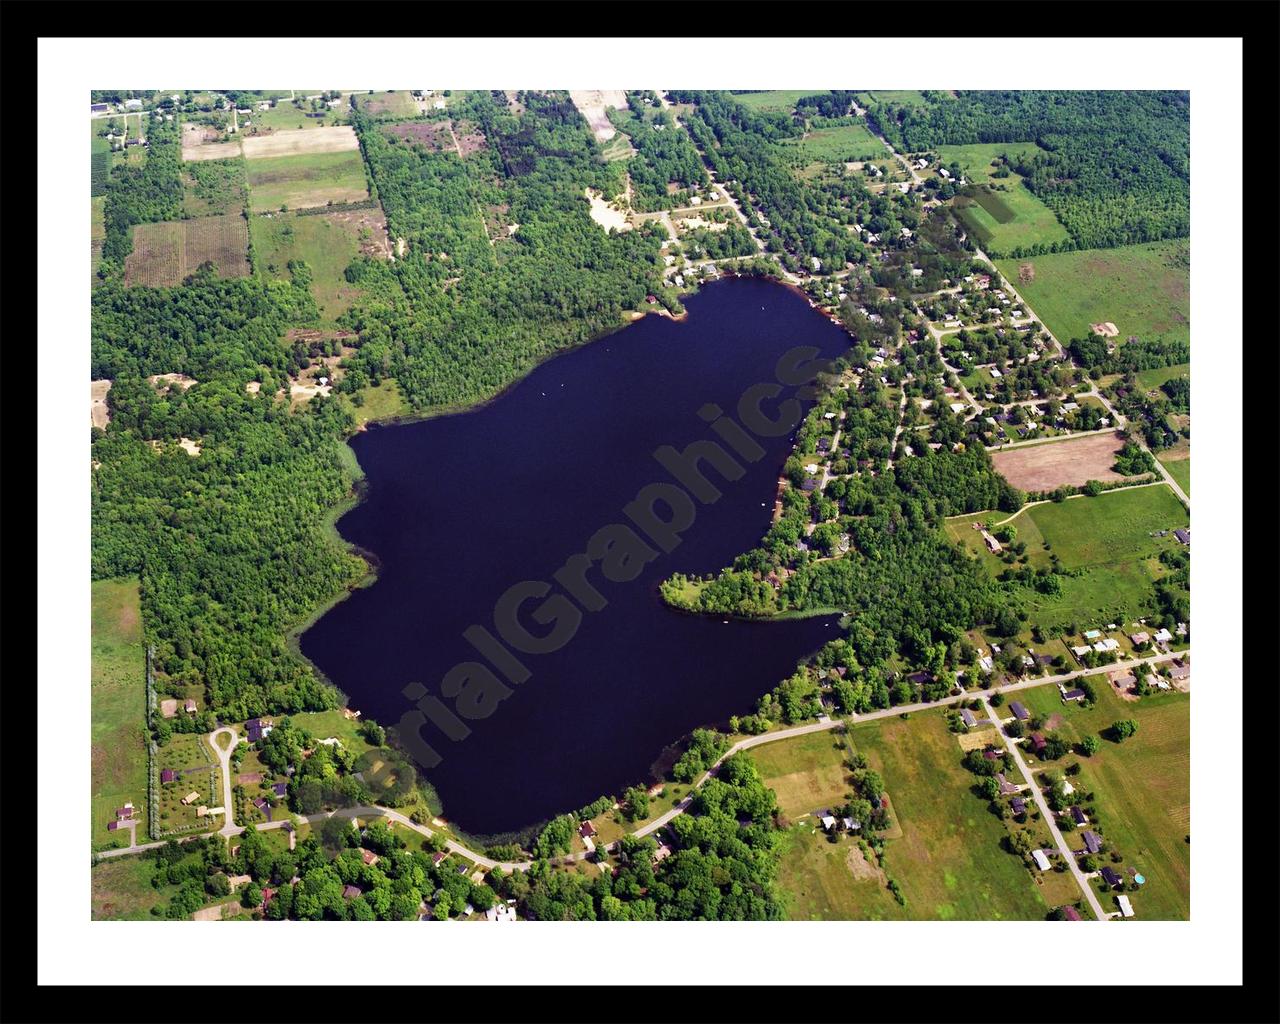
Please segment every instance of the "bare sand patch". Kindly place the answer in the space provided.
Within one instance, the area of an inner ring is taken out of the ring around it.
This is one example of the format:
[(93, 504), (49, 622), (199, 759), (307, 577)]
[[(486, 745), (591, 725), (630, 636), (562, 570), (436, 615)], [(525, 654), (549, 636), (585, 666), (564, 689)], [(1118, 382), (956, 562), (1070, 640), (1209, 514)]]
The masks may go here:
[(1116, 325), (1112, 322), (1106, 322), (1094, 323), (1090, 325), (1092, 331), (1099, 335), (1107, 337), (1114, 337), (1118, 335), (1119, 331)]
[(359, 144), (353, 128), (347, 124), (317, 128), (277, 131), (269, 135), (244, 138), (242, 143), (245, 159), (253, 159), (359, 150)]
[(1119, 433), (1107, 433), (991, 452), (993, 466), (1013, 486), (1028, 492), (1043, 492), (1062, 486), (1081, 486), (1091, 479), (1106, 483), (1129, 479), (1112, 469), (1116, 454), (1125, 442)]
[(257, 394), (260, 392), (262, 385), (260, 381), (251, 381), (246, 383), (245, 388), (246, 392), (253, 394)]
[(182, 160), (189, 162), (233, 158), (241, 155), (241, 143), (239, 139), (220, 141), (222, 134), (212, 126), (189, 123), (185, 123), (181, 137)]
[(606, 111), (608, 107), (625, 109), (627, 104), (624, 90), (570, 90), (570, 99), (588, 122), (596, 139), (601, 142), (608, 141), (616, 134), (616, 130), (608, 119)]
[(887, 877), (882, 869), (869, 861), (859, 845), (855, 844), (850, 846), (846, 859), (846, 864), (854, 880), (875, 880), (883, 885), (887, 885)]
[(588, 188), (583, 191), (591, 205), (590, 215), (595, 222), (599, 224), (607, 231), (612, 228), (621, 232), (631, 230), (632, 226), (629, 222), (626, 213), (617, 209), (605, 201), (600, 193), (592, 189)]
[(184, 391), (198, 383), (195, 379), (180, 373), (167, 373), (148, 376), (149, 383), (166, 391), (171, 387), (176, 386)]
[(197, 442), (186, 437), (181, 437), (179, 440), (179, 445), (192, 456), (199, 456), (202, 450), (202, 446)]
[(91, 422), (93, 427), (105, 430), (110, 420), (110, 413), (106, 401), (106, 397), (112, 385), (112, 381), (106, 379), (91, 381)]

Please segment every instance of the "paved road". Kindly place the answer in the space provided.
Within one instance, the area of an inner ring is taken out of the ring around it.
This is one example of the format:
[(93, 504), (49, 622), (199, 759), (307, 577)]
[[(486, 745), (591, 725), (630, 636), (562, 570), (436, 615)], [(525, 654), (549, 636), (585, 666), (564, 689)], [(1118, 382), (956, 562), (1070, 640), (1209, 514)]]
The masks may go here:
[[(1079, 669), (1057, 675), (1031, 678), (978, 691), (969, 691), (937, 701), (901, 705), (843, 719), (832, 719), (745, 738), (732, 745), (720, 759), (693, 784), (697, 789), (716, 773), (723, 762), (735, 753), (761, 745), (868, 721), (952, 705), (960, 701), (977, 697), (985, 699), (996, 692), (1007, 694), (1034, 687), (1051, 685), (1104, 671), (1130, 670), (1145, 661), (1154, 664), (1192, 654), (1189, 647), (1182, 651), (1165, 653), (1152, 658), (1127, 660), (1097, 669)], [(399, 823), (425, 836), (435, 835), (434, 830), (413, 822), (399, 811), (375, 806), (359, 806), (305, 817), (307, 822), (318, 822), (330, 817), (380, 816)], [(486, 869), (498, 867), (508, 872), (529, 869), (531, 861), (498, 862), (474, 851), (459, 842), (445, 838), (446, 847)], [(649, 835), (664, 826), (688, 808), (691, 797), (687, 797), (655, 820), (635, 830), (637, 836)], [(166, 845), (164, 840), (141, 845), (106, 851), (96, 855), (102, 859), (138, 853)], [(228, 791), (227, 823), (219, 834), (230, 836), (245, 832), (245, 827), (232, 825), (230, 798)], [(571, 863), (585, 859), (589, 854), (582, 852), (558, 858), (557, 863)], [(281, 828), (289, 818), (258, 824), (259, 829)], [(181, 838), (182, 842), (205, 837), (208, 832)], [(617, 850), (619, 841), (603, 847), (609, 851)], [(229, 779), (229, 772), (224, 771), (224, 779)]]
[(1004, 731), (1001, 721), (984, 694), (982, 702), (990, 720), (995, 723), (996, 730), (1017, 764), (1061, 854), (1097, 919), (1104, 921), (1107, 917), (1060, 830), (1044, 796), (1028, 768), (1018, 745)]
[[(219, 831), (220, 835), (229, 836), (238, 834), (245, 829), (236, 826), (234, 822), (231, 775), (231, 755), (239, 741), (238, 733), (233, 726), (224, 726), (209, 734), (206, 739), (220, 760), (223, 788), (224, 826)], [(229, 735), (232, 741), (225, 750), (217, 743), (218, 737), (223, 734)]]

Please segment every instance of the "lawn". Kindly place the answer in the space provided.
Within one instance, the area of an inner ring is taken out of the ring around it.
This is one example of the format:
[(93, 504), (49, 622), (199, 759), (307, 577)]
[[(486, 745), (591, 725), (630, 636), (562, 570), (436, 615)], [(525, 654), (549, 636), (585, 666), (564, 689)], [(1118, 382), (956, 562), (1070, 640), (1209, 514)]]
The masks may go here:
[(345, 95), (340, 105), (334, 108), (328, 108), (322, 104), (320, 109), (325, 111), (324, 118), (307, 117), (306, 114), (320, 112), (312, 109), (310, 101), (305, 101), (302, 109), (295, 107), (291, 101), (286, 98), (279, 101), (277, 106), (266, 111), (257, 110), (255, 103), (250, 117), (250, 130), (243, 133), (250, 138), (254, 133), (254, 129), (292, 130), (313, 128), (347, 123), (350, 108)]
[(920, 106), (925, 105), (927, 101), (919, 90), (876, 90), (858, 94), (862, 97), (869, 98), (882, 103), (890, 103), (911, 106)]
[(308, 731), (317, 740), (334, 737), (340, 740), (345, 748), (352, 752), (358, 757), (367, 752), (378, 748), (368, 742), (361, 733), (362, 725), (360, 719), (347, 719), (339, 709), (322, 712), (300, 712), (289, 716), (294, 724)]
[(248, 176), (251, 210), (256, 213), (279, 210), (282, 206), (290, 209), (323, 206), (330, 202), (349, 202), (367, 198), (366, 175), (359, 151), (343, 151), (257, 159), (249, 161)]
[[(394, 91), (378, 92), (369, 93), (356, 93), (356, 101), (361, 110), (377, 118), (397, 119), (417, 116), (420, 112), (418, 101), (407, 91)], [(433, 102), (444, 97), (431, 97)]]
[(906, 899), (905, 916), (913, 919), (968, 920), (1041, 920), (1050, 909), (1027, 867), (1001, 847), (1007, 829), (971, 791), (975, 778), (960, 765), (962, 753), (940, 710), (855, 725), (848, 732), (853, 745), (882, 776), (892, 804), (891, 813), (903, 836), (886, 841), (884, 870), (899, 883)]
[(162, 896), (178, 891), (176, 886), (168, 886), (161, 889), (154, 888), (151, 883), (154, 873), (154, 862), (145, 857), (132, 855), (102, 861), (91, 869), (91, 920), (152, 920), (151, 908), (162, 902)]
[[(1058, 553), (1063, 569), (1080, 573), (1060, 576), (1061, 594), (1048, 597), (1025, 588), (1018, 593), (1035, 623), (1049, 628), (1104, 617), (1106, 621), (1129, 621), (1154, 610), (1154, 582), (1166, 572), (1157, 559), (1162, 550), (1179, 548), (1175, 537), (1150, 537), (1153, 530), (1171, 530), (1189, 523), (1185, 509), (1166, 485), (1156, 485), (1030, 506), (1011, 520), (1018, 532), (1014, 543), (1026, 541), (1028, 563), (1036, 569), (1050, 565), (1050, 552)], [(951, 539), (960, 543), (996, 576), (1008, 566), (997, 556), (989, 553), (971, 523), (977, 520), (997, 523), (1009, 518), (997, 512), (948, 519), (944, 528)]]
[(91, 840), (94, 850), (128, 845), (129, 831), (109, 832), (106, 824), (115, 819), (114, 810), (130, 800), (136, 809), (140, 842), (147, 838), (147, 752), (145, 736), (145, 656), (140, 615), (138, 582), (137, 578), (95, 581), (91, 586), (92, 603), (91, 662)]
[(1104, 738), (1101, 751), (1092, 758), (1064, 758), (1061, 767), (1078, 759), (1082, 768), (1073, 785), (1083, 793), (1092, 793), (1085, 810), (1108, 844), (1124, 856), (1119, 871), (1132, 867), (1147, 878), (1142, 890), (1130, 896), (1137, 918), (1151, 920), (1188, 920), (1190, 907), (1189, 786), (1190, 742), (1190, 694), (1174, 692), (1152, 695), (1135, 702), (1122, 700), (1103, 676), (1093, 678), (1099, 699), (1091, 710), (1074, 705), (1064, 707), (1051, 686), (1022, 692), (1021, 699), (1035, 715), (1061, 714), (1064, 720), (1059, 732), (1071, 742), (1102, 732), (1118, 719), (1133, 718), (1140, 724), (1136, 734), (1120, 745)]
[(751, 751), (749, 755), (756, 764), (764, 781), (776, 793), (779, 807), (786, 816), (793, 819), (832, 804), (845, 802), (852, 794), (846, 779), (847, 773), (844, 763), (848, 750), (842, 737), (833, 732), (817, 732), (761, 746)]
[[(1110, 321), (1118, 327), (1120, 341), (1132, 335), (1148, 338), (1161, 335), (1184, 340), (1189, 339), (1189, 240), (1181, 239), (1102, 250), (1089, 250), (1040, 256), (1024, 260), (999, 260), (997, 265), (1055, 336), (1064, 343), (1088, 333), (1090, 323)], [(1022, 281), (1018, 272), (1024, 263), (1034, 267), (1034, 281)]]
[(993, 252), (1002, 252), (1025, 246), (1068, 241), (1069, 235), (1050, 209), (1027, 189), (1018, 175), (1012, 174), (997, 185), (983, 185), (967, 191), (953, 201), (957, 214), (974, 235), (980, 246)]
[(377, 387), (367, 386), (357, 393), (361, 396), (362, 404), (358, 406), (351, 404), (351, 410), (357, 425), (361, 426), (372, 421), (383, 421), (392, 420), (409, 415), (411, 410), (396, 381), (387, 378)]
[(312, 273), (311, 291), (320, 308), (323, 319), (333, 321), (349, 308), (361, 293), (361, 289), (345, 280), (344, 272), (360, 252), (360, 241), (356, 229), (342, 220), (326, 215), (273, 214), (269, 217), (257, 215), (250, 218), (250, 233), (259, 268), (269, 277), (289, 280), (288, 262), (294, 259), (305, 260)]

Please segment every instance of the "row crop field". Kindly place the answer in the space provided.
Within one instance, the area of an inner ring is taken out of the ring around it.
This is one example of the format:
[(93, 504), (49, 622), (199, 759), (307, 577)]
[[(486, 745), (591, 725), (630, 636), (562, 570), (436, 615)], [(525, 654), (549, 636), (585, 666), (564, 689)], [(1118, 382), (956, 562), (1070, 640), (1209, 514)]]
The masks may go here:
[(996, 185), (979, 185), (971, 188), (953, 201), (957, 214), (982, 248), (1001, 252), (1019, 247), (1069, 241), (1069, 235), (1050, 209), (1030, 192), (1015, 174)]
[(220, 277), (240, 277), (249, 275), (247, 222), (240, 213), (139, 225), (134, 230), (134, 246), (125, 264), (125, 286), (142, 285), (154, 287), (175, 287), (207, 261), (213, 263)]
[(1113, 322), (1119, 330), (1119, 341), (1135, 335), (1145, 339), (1160, 336), (1188, 341), (1190, 332), (1189, 240), (1180, 239), (1107, 249), (1054, 254), (1019, 260), (998, 260), (997, 267), (1011, 281), (1052, 333), (1064, 343), (1089, 333), (1091, 323)]

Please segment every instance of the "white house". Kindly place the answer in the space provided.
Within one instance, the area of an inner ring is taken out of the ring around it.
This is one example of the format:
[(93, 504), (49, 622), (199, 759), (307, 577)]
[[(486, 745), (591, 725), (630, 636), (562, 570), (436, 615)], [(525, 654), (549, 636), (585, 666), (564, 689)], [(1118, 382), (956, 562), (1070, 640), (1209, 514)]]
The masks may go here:
[(1051, 870), (1051, 863), (1043, 849), (1037, 849), (1032, 852), (1033, 860), (1038, 868), (1043, 871)]
[(1117, 897), (1117, 904), (1120, 910), (1122, 917), (1126, 918), (1130, 918), (1134, 916), (1134, 911), (1127, 895), (1122, 894)]

